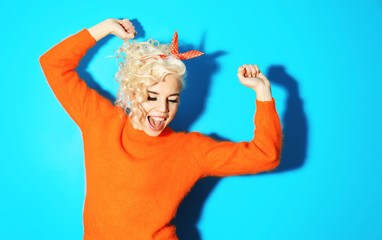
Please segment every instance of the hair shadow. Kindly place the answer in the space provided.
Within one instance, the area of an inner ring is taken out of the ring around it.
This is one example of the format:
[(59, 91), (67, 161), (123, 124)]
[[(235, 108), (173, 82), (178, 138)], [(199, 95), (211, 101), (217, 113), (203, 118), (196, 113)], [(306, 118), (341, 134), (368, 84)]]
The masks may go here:
[[(184, 60), (187, 71), (185, 82), (185, 87), (180, 96), (180, 105), (175, 119), (171, 122), (170, 127), (176, 131), (189, 131), (192, 123), (198, 118), (205, 108), (206, 99), (210, 89), (212, 76), (219, 70), (219, 66), (217, 63), (217, 58), (227, 53), (223, 51), (218, 51), (213, 53), (206, 53), (194, 59)], [(195, 47), (191, 45), (186, 45), (180, 42), (179, 52), (181, 53), (196, 49), (200, 51), (204, 52), (205, 33), (199, 47)]]

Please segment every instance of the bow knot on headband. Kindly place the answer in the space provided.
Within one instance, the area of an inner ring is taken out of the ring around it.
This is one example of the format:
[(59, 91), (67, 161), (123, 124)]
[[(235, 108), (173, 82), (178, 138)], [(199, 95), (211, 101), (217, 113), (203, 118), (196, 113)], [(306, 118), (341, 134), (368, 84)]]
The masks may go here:
[[(170, 55), (158, 55), (159, 57), (163, 59), (169, 57), (167, 56), (172, 56), (180, 60), (185, 60), (197, 57), (202, 55), (205, 53), (198, 51), (194, 50), (183, 53), (179, 53), (178, 48), (178, 35), (176, 30), (173, 36), (171, 45), (170, 50)], [(153, 58), (149, 56), (144, 57), (140, 58), (141, 61), (145, 61), (151, 58)]]

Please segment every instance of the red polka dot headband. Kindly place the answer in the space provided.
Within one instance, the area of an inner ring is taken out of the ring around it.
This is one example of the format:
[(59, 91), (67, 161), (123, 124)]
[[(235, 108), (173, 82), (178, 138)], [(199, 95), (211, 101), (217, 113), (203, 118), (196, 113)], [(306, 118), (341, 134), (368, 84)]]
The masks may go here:
[[(172, 56), (180, 60), (185, 60), (197, 57), (202, 55), (205, 53), (198, 51), (194, 50), (183, 53), (179, 53), (178, 48), (178, 35), (176, 30), (173, 36), (170, 51), (170, 55), (157, 55), (163, 59), (169, 57), (167, 56)], [(141, 61), (145, 61), (151, 58), (153, 58), (149, 56), (145, 57), (140, 58)]]

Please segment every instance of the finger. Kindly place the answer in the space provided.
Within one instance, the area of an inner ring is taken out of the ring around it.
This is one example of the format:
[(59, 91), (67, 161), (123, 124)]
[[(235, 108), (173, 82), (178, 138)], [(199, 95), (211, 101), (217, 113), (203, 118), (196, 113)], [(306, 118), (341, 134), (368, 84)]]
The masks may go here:
[(123, 18), (123, 20), (119, 19), (115, 19), (117, 23), (119, 23), (121, 25), (125, 23), (126, 22)]
[(116, 22), (125, 28), (132, 28), (133, 26), (133, 24), (127, 19), (120, 20), (116, 19)]
[(260, 73), (260, 71), (258, 65), (254, 65), (256, 72), (255, 70), (256, 74), (255, 76), (257, 77)]
[(134, 33), (135, 29), (133, 28), (128, 28), (124, 27), (125, 31), (128, 32)]
[(127, 33), (129, 37), (128, 41), (130, 39), (132, 39), (136, 36), (135, 31), (131, 31)]
[(250, 66), (249, 64), (249, 66), (251, 70), (251, 77), (256, 77), (256, 70), (255, 66), (251, 64)]
[(131, 31), (127, 33), (129, 37), (129, 39), (131, 39), (135, 38), (136, 34), (136, 32), (135, 31)]
[(244, 71), (243, 77), (244, 75), (244, 77), (248, 77), (249, 72), (248, 65), (246, 64), (243, 65)]
[(237, 75), (240, 81), (241, 82), (245, 80), (246, 76), (245, 77), (246, 73), (246, 68), (242, 66), (240, 66), (238, 70), (238, 71)]
[(253, 77), (257, 77), (258, 71), (258, 66), (256, 65), (251, 65), (252, 67), (253, 73)]
[(243, 66), (242, 76), (245, 77), (247, 76), (247, 70), (245, 66)]
[(124, 25), (129, 26), (133, 26), (132, 21), (131, 23), (128, 19), (124, 19), (123, 22)]
[(238, 69), (238, 72), (243, 72), (245, 68), (242, 66), (241, 65)]
[(135, 27), (131, 24), (127, 23), (123, 23), (120, 25), (126, 29), (135, 29)]
[(120, 38), (124, 40), (124, 41), (132, 39), (135, 37), (134, 31), (126, 32), (128, 31), (122, 30), (118, 32), (120, 33), (119, 34)]
[(248, 65), (245, 67), (246, 71), (246, 77), (252, 77), (252, 70), (250, 66)]
[(135, 30), (135, 27), (130, 23), (122, 23), (121, 25), (126, 28), (134, 28)]
[(124, 20), (117, 20), (117, 24), (118, 22), (123, 28), (127, 34), (126, 36), (125, 34), (124, 40), (128, 39), (127, 38), (131, 39), (135, 37), (137, 35), (137, 31), (135, 31), (135, 28), (131, 22), (127, 19), (122, 19)]
[(119, 21), (122, 23), (132, 23), (128, 20), (130, 19), (123, 19)]
[(135, 32), (135, 28), (125, 28), (125, 31), (130, 33), (134, 33)]
[(238, 74), (237, 72), (238, 77), (243, 77), (245, 73), (245, 68), (242, 66), (241, 65), (238, 69)]

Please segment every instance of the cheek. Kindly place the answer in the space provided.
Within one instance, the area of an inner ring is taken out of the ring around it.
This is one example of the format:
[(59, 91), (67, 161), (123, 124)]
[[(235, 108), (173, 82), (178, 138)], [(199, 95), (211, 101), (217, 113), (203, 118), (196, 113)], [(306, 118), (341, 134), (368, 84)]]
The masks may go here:
[(171, 111), (172, 118), (176, 115), (178, 108), (179, 104), (173, 104), (173, 106), (170, 106), (170, 111), (171, 109), (170, 113)]
[(145, 102), (141, 104), (142, 107), (146, 114), (152, 109), (152, 104), (149, 103), (151, 102)]

